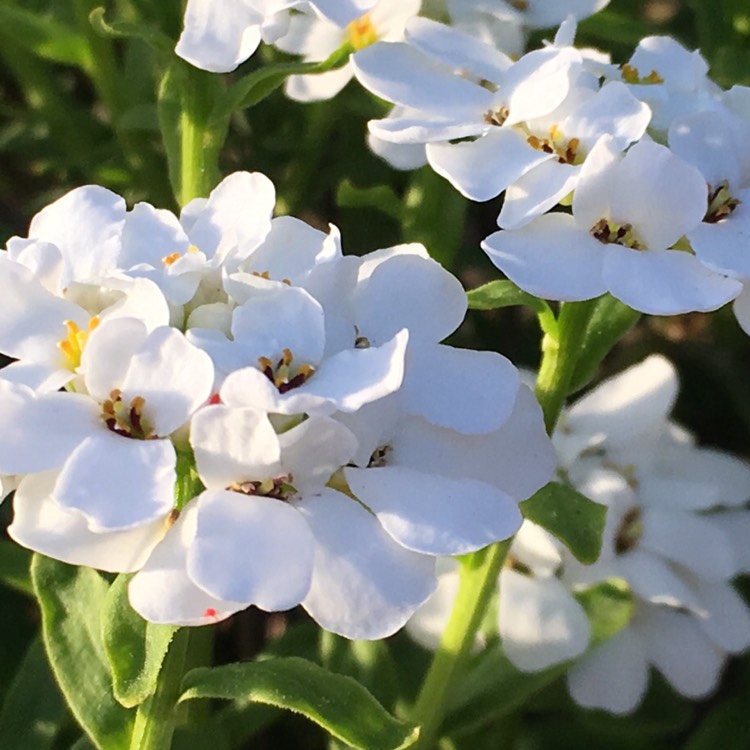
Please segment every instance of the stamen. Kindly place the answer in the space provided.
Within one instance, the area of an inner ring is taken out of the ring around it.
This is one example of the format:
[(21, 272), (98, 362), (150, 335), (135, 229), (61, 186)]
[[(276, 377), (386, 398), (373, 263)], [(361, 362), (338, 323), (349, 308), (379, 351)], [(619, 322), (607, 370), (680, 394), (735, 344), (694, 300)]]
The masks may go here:
[(703, 220), (706, 223), (718, 223), (729, 216), (741, 203), (741, 200), (733, 197), (730, 192), (728, 181), (724, 180), (712, 191), (709, 185), (708, 204), (708, 208)]
[(378, 34), (373, 24), (369, 13), (367, 13), (350, 23), (347, 28), (348, 34), (348, 41), (355, 50), (360, 50), (373, 44), (378, 41)]
[(68, 335), (58, 343), (58, 347), (65, 357), (65, 367), (70, 370), (75, 372), (80, 365), (82, 354), (91, 332), (96, 329), (99, 324), (100, 320), (98, 316), (93, 316), (89, 321), (87, 330), (80, 330), (77, 324), (71, 320), (67, 320), (64, 324)]
[(315, 372), (315, 368), (306, 362), (295, 366), (293, 354), (289, 348), (284, 348), (275, 366), (271, 359), (263, 356), (257, 359), (260, 371), (271, 381), (281, 394), (285, 393), (304, 384)]
[(507, 106), (502, 106), (496, 110), (488, 110), (484, 115), (484, 122), (489, 125), (502, 126), (509, 116), (509, 110)]
[(385, 444), (375, 449), (372, 454), (368, 463), (368, 468), (378, 468), (385, 467), (388, 462), (388, 456), (392, 451), (392, 445)]
[(639, 507), (633, 506), (624, 514), (621, 522), (615, 537), (615, 550), (617, 554), (623, 554), (636, 547), (643, 533), (642, 513)]
[(147, 440), (156, 438), (154, 431), (143, 419), (143, 408), (145, 404), (145, 398), (138, 396), (133, 398), (128, 406), (122, 401), (122, 393), (118, 388), (110, 392), (110, 398), (102, 403), (101, 417), (109, 430), (121, 436), (134, 439)]
[(638, 68), (628, 64), (624, 64), (621, 69), (622, 79), (627, 83), (641, 85), (655, 85), (664, 83), (664, 79), (658, 74), (656, 70), (652, 70), (648, 75), (642, 78), (640, 75)]

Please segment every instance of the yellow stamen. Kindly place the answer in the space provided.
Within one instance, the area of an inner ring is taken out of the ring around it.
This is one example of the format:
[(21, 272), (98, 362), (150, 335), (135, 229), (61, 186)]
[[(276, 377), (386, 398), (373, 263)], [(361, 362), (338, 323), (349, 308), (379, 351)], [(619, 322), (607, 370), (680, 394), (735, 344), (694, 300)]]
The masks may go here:
[(89, 321), (87, 330), (81, 330), (75, 322), (71, 320), (65, 321), (67, 336), (58, 343), (58, 347), (64, 355), (66, 361), (63, 366), (75, 372), (80, 365), (82, 353), (90, 334), (100, 323), (98, 316), (94, 316)]
[(347, 28), (348, 34), (348, 41), (355, 50), (360, 50), (373, 44), (378, 40), (377, 32), (373, 24), (369, 12), (350, 23)]
[(170, 266), (174, 264), (178, 260), (182, 257), (181, 253), (175, 252), (171, 254), (164, 257), (162, 261), (165, 266)]

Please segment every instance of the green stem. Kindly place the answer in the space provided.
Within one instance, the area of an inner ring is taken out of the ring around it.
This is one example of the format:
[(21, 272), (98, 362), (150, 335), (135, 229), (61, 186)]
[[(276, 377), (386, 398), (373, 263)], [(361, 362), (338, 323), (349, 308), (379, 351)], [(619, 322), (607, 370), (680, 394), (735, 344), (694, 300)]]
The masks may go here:
[(177, 703), (180, 693), (180, 688), (184, 673), (189, 640), (189, 629), (183, 627), (175, 634), (161, 669), (155, 693), (137, 709), (129, 750), (166, 750), (170, 749), (177, 719)]
[(459, 589), (450, 618), (426, 676), (413, 711), (413, 717), (421, 726), (420, 737), (413, 750), (429, 750), (435, 746), (444, 715), (450, 687), (454, 685), (470, 653), (490, 599), (496, 587), (499, 574), (510, 546), (510, 539), (491, 546), (463, 558)]
[(185, 206), (191, 199), (198, 197), (206, 197), (217, 183), (219, 174), (218, 163), (219, 152), (227, 131), (213, 127), (209, 123), (210, 113), (214, 102), (216, 85), (220, 85), (215, 76), (196, 69), (186, 63), (183, 67), (183, 80), (181, 100), (182, 106), (179, 121), (181, 142), (180, 149), (180, 178), (177, 198), (180, 206)]
[(569, 302), (562, 305), (558, 320), (558, 335), (556, 339), (548, 334), (543, 337), (542, 348), (543, 355), (537, 380), (536, 395), (542, 409), (548, 434), (552, 434), (567, 396), (569, 395), (571, 384), (581, 353), (588, 323), (596, 306), (597, 299), (580, 302)]

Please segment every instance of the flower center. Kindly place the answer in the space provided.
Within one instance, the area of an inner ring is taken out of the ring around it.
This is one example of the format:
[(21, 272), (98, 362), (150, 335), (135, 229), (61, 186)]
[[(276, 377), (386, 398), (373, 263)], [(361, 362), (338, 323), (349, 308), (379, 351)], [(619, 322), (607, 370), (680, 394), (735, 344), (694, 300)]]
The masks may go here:
[(708, 202), (708, 209), (702, 221), (706, 223), (718, 223), (729, 216), (741, 202), (738, 198), (733, 198), (729, 190), (728, 182), (724, 180), (713, 191), (709, 185)]
[(199, 248), (194, 245), (190, 245), (185, 253), (175, 252), (168, 255), (162, 258), (162, 263), (168, 267), (172, 265), (177, 261), (183, 257), (188, 253), (195, 253), (199, 252)]
[(281, 394), (285, 393), (304, 384), (315, 373), (315, 368), (307, 363), (295, 364), (293, 353), (287, 348), (283, 348), (281, 357), (275, 365), (271, 359), (266, 357), (258, 357), (258, 363), (261, 371), (275, 386)]
[(629, 84), (648, 85), (655, 85), (664, 83), (664, 79), (653, 69), (646, 77), (641, 77), (638, 68), (628, 64), (624, 64), (621, 69), (622, 80)]
[(602, 218), (594, 224), (590, 231), (595, 238), (604, 244), (618, 244), (636, 250), (644, 250), (645, 247), (637, 236), (630, 223), (617, 224), (609, 220)]
[(554, 154), (558, 157), (558, 162), (564, 164), (574, 164), (582, 162), (582, 158), (579, 158), (578, 150), (580, 146), (580, 141), (577, 137), (567, 141), (562, 133), (556, 125), (552, 125), (549, 130), (549, 138), (542, 138), (532, 135), (527, 138), (527, 143), (533, 148), (549, 154)]
[(375, 449), (372, 454), (368, 463), (368, 468), (376, 468), (385, 467), (388, 463), (388, 456), (392, 451), (392, 445), (385, 444)]
[(623, 516), (619, 527), (615, 536), (614, 546), (616, 554), (624, 554), (632, 549), (636, 547), (643, 533), (642, 513), (640, 507), (634, 506), (627, 510)]
[(93, 316), (89, 321), (88, 330), (80, 330), (77, 324), (71, 320), (65, 321), (64, 324), (67, 330), (67, 337), (58, 342), (58, 347), (62, 352), (65, 358), (64, 366), (68, 369), (75, 372), (80, 365), (82, 353), (91, 332), (98, 326), (100, 321), (98, 316)]
[(156, 439), (157, 437), (153, 429), (143, 417), (143, 408), (145, 404), (145, 399), (139, 396), (135, 397), (127, 405), (122, 398), (122, 392), (118, 389), (114, 389), (110, 394), (110, 398), (103, 402), (101, 417), (108, 429), (117, 434), (127, 438), (143, 440)]
[(508, 118), (510, 113), (508, 107), (504, 105), (495, 110), (488, 110), (484, 115), (484, 122), (489, 125), (502, 126)]
[[(267, 280), (271, 280), (269, 271), (257, 272), (259, 271), (251, 271), (250, 275)], [(287, 286), (292, 286), (291, 279), (285, 278), (280, 281)]]
[(297, 493), (296, 489), (291, 483), (293, 480), (291, 473), (274, 478), (269, 478), (258, 481), (235, 482), (226, 489), (249, 496), (259, 496), (283, 501), (287, 501)]
[(378, 34), (373, 24), (369, 13), (367, 13), (350, 23), (347, 28), (348, 36), (348, 41), (355, 50), (360, 50), (373, 44), (378, 40)]

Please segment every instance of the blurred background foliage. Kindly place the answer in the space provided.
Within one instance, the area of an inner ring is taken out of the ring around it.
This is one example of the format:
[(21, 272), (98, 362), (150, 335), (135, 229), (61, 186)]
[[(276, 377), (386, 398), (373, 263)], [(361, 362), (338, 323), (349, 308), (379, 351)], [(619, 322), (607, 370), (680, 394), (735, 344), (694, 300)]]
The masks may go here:
[[(158, 127), (156, 99), (169, 57), (141, 39), (103, 37), (89, 22), (89, 14), (102, 0), (0, 0), (0, 244), (15, 234), (24, 236), (33, 213), (75, 186), (96, 182), (124, 195), (131, 204), (141, 199), (176, 210)], [(234, 115), (221, 159), (222, 174), (241, 169), (264, 171), (278, 187), (278, 213), (291, 213), (323, 229), (330, 221), (341, 228), (346, 252), (358, 254), (404, 241), (420, 241), (470, 289), (499, 276), (479, 248), (479, 240), (495, 229), (498, 203), (470, 204), (430, 169), (396, 173), (365, 147), (366, 122), (387, 109), (354, 82), (333, 102), (304, 105), (288, 101), (280, 90), (250, 110)], [(481, 725), (462, 720), (473, 713), (464, 706), (455, 707), (450, 748), (539, 750), (587, 747), (697, 750), (750, 748), (750, 656), (731, 662), (720, 690), (706, 701), (688, 704), (654, 675), (649, 696), (637, 713), (624, 719), (580, 709), (569, 699), (558, 671), (535, 684), (540, 689), (519, 713), (510, 699), (517, 688), (499, 654), (496, 660), (474, 665), (459, 693), (497, 702)], [(605, 361), (601, 378), (653, 352), (662, 352), (677, 364), (682, 384), (675, 418), (696, 433), (700, 441), (750, 458), (750, 342), (726, 308), (714, 314), (642, 319)], [(49, 675), (36, 638), (39, 616), (27, 588), (27, 554), (2, 540), (0, 554), (0, 748), (69, 748), (80, 736)], [(713, 79), (722, 86), (750, 85), (750, 3), (746, 0), (612, 0), (608, 8), (579, 25), (578, 44), (603, 48), (619, 63), (626, 61), (642, 36), (667, 33), (708, 58)], [(352, 644), (326, 633), (322, 638), (302, 614), (268, 616), (249, 609), (217, 627), (217, 661), (251, 658), (261, 652), (301, 655), (358, 678), (390, 709), (413, 699), (429, 656), (400, 633), (386, 643)], [(201, 739), (185, 730), (182, 747), (245, 747), (243, 738), (258, 730), (250, 745), (256, 750), (327, 747), (324, 735), (303, 720), (265, 707), (232, 707), (234, 734)], [(453, 341), (463, 346), (501, 351), (520, 366), (536, 367), (540, 338), (535, 316), (523, 307), (488, 312), (472, 311)], [(106, 4), (106, 17), (176, 38), (181, 26), (181, 4), (175, 1), (113, 0)], [(277, 50), (266, 48), (224, 79), (228, 84), (267, 62), (285, 59)], [(23, 675), (34, 675), (33, 687), (13, 680), (22, 659), (29, 665)], [(0, 508), (0, 529), (9, 523), (10, 502)], [(531, 47), (551, 33), (532, 36)]]

